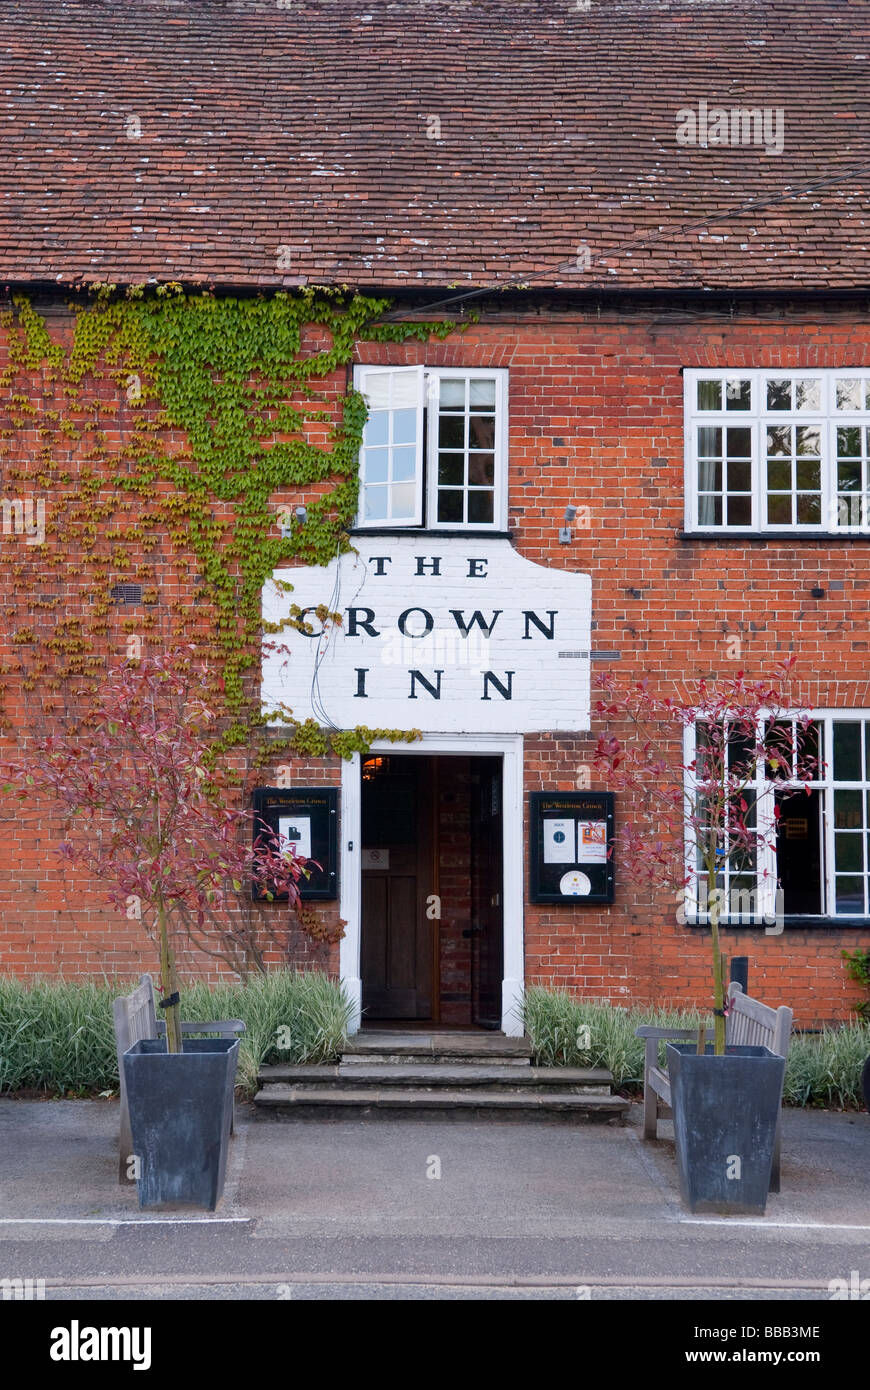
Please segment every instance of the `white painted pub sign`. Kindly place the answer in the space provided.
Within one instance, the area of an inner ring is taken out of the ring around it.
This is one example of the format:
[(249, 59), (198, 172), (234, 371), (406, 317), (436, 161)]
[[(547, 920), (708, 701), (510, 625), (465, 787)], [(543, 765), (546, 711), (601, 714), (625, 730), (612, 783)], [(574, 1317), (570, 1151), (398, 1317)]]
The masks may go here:
[[(355, 536), (355, 550), (326, 566), (277, 570), (278, 579), (294, 584), (290, 594), (268, 580), (263, 593), (263, 620), (273, 623), (285, 619), (294, 603), (304, 610), (314, 630), (310, 637), (290, 628), (273, 640), (286, 648), (264, 657), (262, 699), (267, 712), (283, 703), (298, 718), (314, 718), (319, 724), (348, 729), (357, 725), (451, 733), (518, 733), (544, 731), (584, 731), (589, 728), (590, 690), (591, 581), (588, 575), (541, 566), (519, 555), (507, 538), (443, 537), (430, 531), (425, 535)], [(321, 626), (314, 610), (321, 605), (342, 615), (341, 625)]]

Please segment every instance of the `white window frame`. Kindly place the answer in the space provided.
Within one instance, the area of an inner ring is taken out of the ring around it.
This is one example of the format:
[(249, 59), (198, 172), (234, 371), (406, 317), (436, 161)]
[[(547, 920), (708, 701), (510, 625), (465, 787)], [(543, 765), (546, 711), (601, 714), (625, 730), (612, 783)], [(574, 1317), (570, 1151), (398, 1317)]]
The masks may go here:
[[(835, 822), (833, 797), (836, 790), (860, 790), (870, 795), (870, 776), (854, 781), (835, 780), (833, 764), (833, 726), (835, 722), (864, 722), (866, 739), (870, 739), (870, 708), (824, 708), (810, 711), (778, 711), (775, 716), (759, 714), (759, 723), (768, 718), (795, 719), (807, 717), (823, 726), (822, 755), (825, 764), (811, 781), (770, 781), (765, 777), (763, 761), (759, 760), (755, 777), (757, 828), (765, 842), (757, 845), (756, 884), (756, 903), (759, 910), (752, 916), (730, 914), (728, 897), (722, 907), (721, 921), (726, 924), (758, 925), (774, 922), (777, 877), (776, 853), (773, 845), (775, 825), (774, 813), (775, 793), (791, 787), (798, 790), (805, 785), (821, 793), (820, 808), (823, 861), (822, 876), (824, 901), (819, 914), (795, 914), (810, 926), (816, 921), (864, 924), (870, 921), (870, 903), (865, 914), (837, 914), (836, 909)], [(686, 890), (684, 908), (686, 921), (696, 926), (709, 922), (709, 914), (699, 907), (695, 887), (697, 882), (696, 845), (687, 826), (684, 841), (684, 859), (687, 877), (693, 876)], [(695, 759), (696, 737), (695, 724), (688, 724), (683, 731), (683, 763), (687, 768)], [(687, 807), (693, 805), (696, 786), (694, 775), (686, 772), (685, 789)]]
[[(430, 368), (419, 366), (406, 368), (369, 364), (359, 364), (354, 366), (354, 388), (365, 395), (365, 379), (370, 373), (401, 372), (418, 372), (420, 379), (420, 411), (422, 420), (423, 402), (427, 409), (426, 427), (418, 432), (416, 471), (417, 495), (414, 519), (363, 519), (360, 510), (353, 525), (358, 530), (408, 528), (429, 531), (501, 532), (508, 528), (508, 371), (504, 368), (473, 368), (461, 366)], [(493, 522), (438, 522), (437, 517), (437, 464), (439, 383), (442, 378), (494, 379), (496, 384), (495, 413)], [(360, 500), (364, 483), (364, 454), (361, 449), (360, 468)], [(425, 499), (423, 485), (424, 468), (426, 476)]]
[[(870, 494), (868, 490), (864, 524), (850, 520), (840, 524), (838, 503), (836, 430), (840, 426), (870, 427), (870, 410), (836, 410), (836, 380), (855, 377), (865, 384), (870, 380), (870, 370), (866, 367), (756, 369), (731, 367), (710, 369), (684, 368), (684, 532), (735, 536), (785, 532), (796, 535), (870, 535)], [(822, 522), (818, 524), (767, 522), (765, 430), (768, 424), (819, 426), (820, 432), (821, 464), (820, 473)], [(700, 522), (699, 513), (697, 430), (700, 424), (715, 428), (740, 427), (751, 429), (752, 520), (746, 525)], [(766, 381), (771, 378), (821, 381), (820, 409), (816, 411), (768, 411), (766, 403)], [(697, 390), (699, 380), (717, 380), (723, 383), (738, 379), (751, 381), (752, 409), (748, 411), (698, 411)]]
[[(427, 466), (427, 517), (426, 528), (430, 530), (448, 530), (455, 529), (493, 531), (505, 530), (507, 526), (508, 435), (507, 424), (507, 408), (508, 374), (506, 369), (464, 368), (427, 368), (428, 431), (426, 460)], [(463, 522), (438, 522), (437, 517), (438, 484), (437, 477), (439, 383), (444, 378), (459, 378), (472, 379), (496, 379), (495, 402), (494, 476), (493, 523)]]
[[(354, 388), (362, 394), (366, 395), (366, 381), (370, 376), (387, 374), (413, 376), (417, 383), (417, 425), (416, 434), (414, 515), (410, 518), (376, 518), (366, 521), (358, 514), (355, 525), (362, 529), (382, 527), (420, 528), (423, 517), (424, 404), (425, 398), (424, 370), (421, 366), (403, 367), (389, 367), (370, 365), (356, 365), (354, 369)], [(360, 472), (359, 481), (361, 502), (365, 483), (365, 448), (360, 449)], [(391, 503), (391, 496), (388, 490), (388, 497)]]

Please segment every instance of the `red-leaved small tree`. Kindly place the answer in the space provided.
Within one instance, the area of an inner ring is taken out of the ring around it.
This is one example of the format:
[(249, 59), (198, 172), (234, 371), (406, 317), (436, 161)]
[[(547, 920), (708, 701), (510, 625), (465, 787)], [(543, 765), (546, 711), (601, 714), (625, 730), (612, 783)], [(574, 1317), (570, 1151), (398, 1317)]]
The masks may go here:
[(262, 963), (262, 953), (281, 931), (251, 900), (251, 883), (260, 885), (267, 903), (283, 892), (289, 896), (285, 922), (300, 902), (298, 884), (307, 864), (266, 829), (254, 839), (253, 812), (234, 808), (240, 792), (231, 775), (215, 765), (209, 733), (217, 716), (198, 694), (206, 681), (192, 663), (190, 648), (149, 657), (113, 672), (97, 701), (72, 734), (44, 737), (12, 771), (15, 783), (6, 789), (25, 799), (35, 792), (52, 796), (66, 815), (70, 834), (57, 849), (69, 862), (81, 865), (104, 887), (108, 898), (159, 942), (161, 980), (166, 996), (167, 1049), (181, 1052), (177, 952), (183, 942), (227, 963), (239, 975)]
[[(715, 1054), (725, 1051), (725, 982), (719, 930), (728, 871), (758, 880), (758, 855), (763, 846), (775, 847), (776, 827), (781, 812), (774, 795), (785, 787), (799, 789), (818, 775), (819, 759), (814, 745), (810, 715), (792, 711), (782, 688), (795, 661), (791, 658), (780, 663), (772, 677), (750, 682), (742, 671), (716, 682), (697, 680), (677, 698), (654, 696), (646, 680), (621, 688), (612, 676), (602, 676), (598, 683), (604, 697), (595, 706), (596, 715), (629, 731), (623, 739), (607, 732), (598, 739), (592, 766), (610, 789), (632, 792), (638, 800), (639, 815), (621, 826), (616, 835), (621, 875), (652, 888), (671, 887), (681, 901), (688, 899), (709, 922), (712, 946)], [(688, 730), (695, 730), (695, 756), (675, 759), (664, 749)]]

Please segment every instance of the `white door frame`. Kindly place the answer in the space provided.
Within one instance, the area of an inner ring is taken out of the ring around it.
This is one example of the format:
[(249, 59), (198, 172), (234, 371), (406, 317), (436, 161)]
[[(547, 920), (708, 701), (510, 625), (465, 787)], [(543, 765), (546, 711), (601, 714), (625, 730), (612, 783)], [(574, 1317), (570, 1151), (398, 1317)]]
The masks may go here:
[[(504, 975), (502, 986), (502, 1031), (509, 1036), (523, 1036), (523, 1025), (518, 1013), (524, 987), (523, 896), (523, 735), (467, 735), (427, 734), (410, 746), (381, 741), (373, 743), (370, 751), (394, 756), (415, 755), (502, 756), (503, 839), (503, 907)], [(340, 976), (354, 1009), (349, 1031), (358, 1032), (361, 1021), (361, 760), (358, 752), (342, 764), (340, 887), (340, 914), (346, 925), (340, 944)]]

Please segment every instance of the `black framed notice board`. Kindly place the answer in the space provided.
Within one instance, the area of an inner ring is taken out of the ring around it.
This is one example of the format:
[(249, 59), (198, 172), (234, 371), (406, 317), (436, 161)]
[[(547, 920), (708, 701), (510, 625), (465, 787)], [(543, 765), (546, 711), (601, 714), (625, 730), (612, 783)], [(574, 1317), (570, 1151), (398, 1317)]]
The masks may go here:
[[(254, 839), (262, 832), (264, 824), (292, 844), (300, 857), (315, 860), (319, 868), (312, 868), (309, 877), (301, 877), (299, 881), (300, 896), (304, 900), (331, 900), (338, 896), (337, 851), (338, 788), (286, 788), (260, 787), (253, 791)], [(255, 897), (264, 897), (263, 886), (255, 883), (252, 889)], [(275, 895), (278, 900), (288, 898), (285, 893)]]
[(611, 903), (614, 896), (614, 865), (611, 850), (614, 832), (614, 793), (537, 793), (530, 794), (530, 901), (534, 903)]

